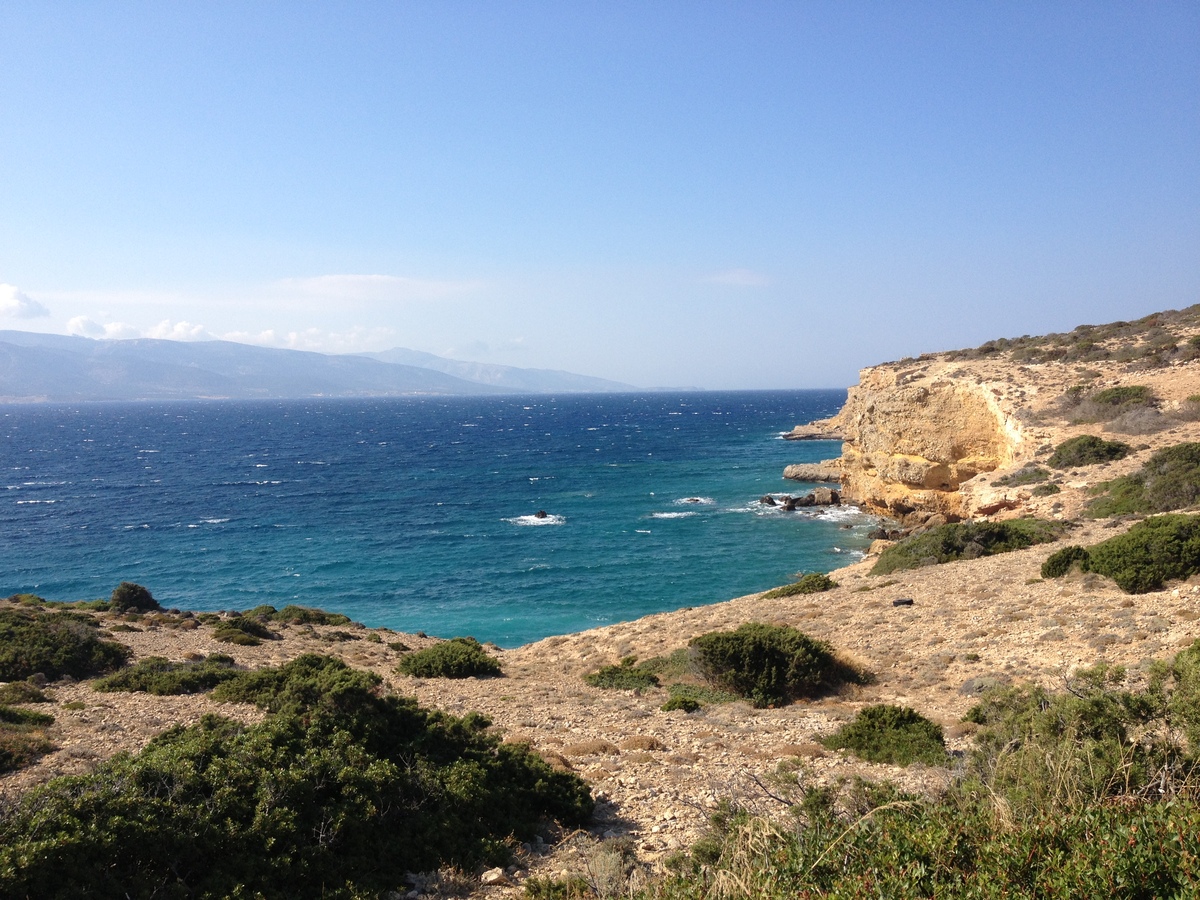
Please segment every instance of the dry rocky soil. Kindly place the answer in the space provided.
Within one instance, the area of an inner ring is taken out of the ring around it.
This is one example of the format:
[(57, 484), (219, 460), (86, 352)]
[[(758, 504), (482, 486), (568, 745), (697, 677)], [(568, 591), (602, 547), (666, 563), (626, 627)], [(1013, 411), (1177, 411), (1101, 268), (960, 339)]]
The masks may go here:
[[(1133, 671), (1200, 638), (1200, 579), (1132, 597), (1105, 578), (1090, 574), (1043, 582), (1038, 569), (1062, 541), (1008, 554), (873, 577), (871, 556), (830, 574), (839, 586), (825, 593), (777, 599), (754, 595), (563, 636), (495, 653), (505, 673), (496, 679), (420, 680), (397, 674), (397, 640), (415, 650), (434, 642), (433, 638), (351, 627), (275, 626), (280, 638), (252, 648), (215, 642), (210, 625), (180, 627), (176, 617), (136, 623), (143, 630), (111, 633), (139, 656), (160, 655), (176, 660), (221, 651), (249, 668), (280, 664), (305, 652), (327, 653), (381, 675), (390, 689), (451, 713), (483, 712), (507, 740), (528, 742), (554, 763), (571, 768), (590, 784), (599, 802), (591, 835), (567, 835), (528, 850), (496, 886), (480, 887), (479, 873), (467, 873), (456, 885), (490, 897), (516, 895), (527, 876), (575, 872), (594, 878), (596, 840), (627, 835), (648, 871), (698, 838), (717, 803), (727, 798), (766, 811), (778, 803), (769, 797), (770, 777), (784, 763), (816, 782), (855, 776), (892, 780), (913, 791), (935, 792), (953, 775), (949, 770), (867, 764), (816, 743), (869, 703), (909, 705), (945, 726), (952, 750), (968, 748), (971, 728), (960, 720), (985, 686), (1001, 682), (1035, 681), (1060, 688), (1073, 669), (1103, 660), (1126, 665)], [(665, 688), (636, 692), (595, 689), (582, 676), (633, 654), (642, 660), (672, 654), (696, 635), (753, 621), (792, 625), (825, 641), (878, 676), (875, 683), (817, 702), (760, 710), (740, 702), (709, 705), (695, 713), (664, 712)], [(89, 684), (58, 682), (48, 688), (57, 706), (51, 736), (59, 748), (29, 768), (0, 778), (0, 795), (11, 797), (55, 775), (84, 772), (117, 751), (135, 751), (170, 724), (194, 722), (209, 711), (254, 721), (257, 709), (215, 704), (204, 696), (170, 697), (94, 692)], [(1092, 520), (1079, 515), (1090, 486), (1138, 468), (1155, 448), (1200, 439), (1200, 423), (1179, 419), (1158, 433), (1122, 438), (1142, 449), (1120, 462), (1063, 473), (1061, 494), (1035, 499), (1027, 486), (1004, 494), (1016, 503), (1002, 516), (1035, 515), (1071, 523), (1066, 542), (1089, 545), (1126, 530), (1130, 521)], [(1072, 425), (1055, 415), (1054, 403), (1078, 377), (1078, 365), (932, 359), (919, 365), (1011, 388), (1009, 403), (1023, 412), (1030, 443), (1050, 446), (1078, 433), (1102, 433), (1103, 425)], [(1150, 384), (1168, 407), (1200, 392), (1200, 360), (1132, 373), (1120, 365), (1088, 364), (1100, 384)], [(441, 887), (417, 884), (409, 895), (453, 889), (455, 882), (444, 880)], [(100, 614), (107, 630), (123, 621), (116, 615)], [(1003, 473), (979, 475), (981, 485)]]

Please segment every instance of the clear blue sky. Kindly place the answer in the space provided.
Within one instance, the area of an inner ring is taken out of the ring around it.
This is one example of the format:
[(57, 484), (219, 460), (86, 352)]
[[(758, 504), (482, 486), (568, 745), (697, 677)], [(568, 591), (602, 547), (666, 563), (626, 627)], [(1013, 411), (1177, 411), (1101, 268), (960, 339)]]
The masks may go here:
[(644, 385), (752, 388), (849, 385), (863, 365), (928, 351), (1118, 319), (1200, 302), (1200, 3), (425, 2), (6, 3), (0, 16), (0, 328), (116, 336), (217, 337), (338, 352), (408, 347), (460, 358), (576, 371)]

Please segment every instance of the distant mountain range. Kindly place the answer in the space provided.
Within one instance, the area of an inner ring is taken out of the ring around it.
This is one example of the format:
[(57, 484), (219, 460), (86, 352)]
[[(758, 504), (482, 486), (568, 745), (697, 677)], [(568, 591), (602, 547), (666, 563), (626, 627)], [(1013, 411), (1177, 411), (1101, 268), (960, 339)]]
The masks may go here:
[(0, 331), (0, 402), (60, 402), (114, 400), (229, 399), (501, 394), (636, 391), (635, 386), (566, 372), (461, 362), (401, 348), (372, 354), (340, 355), (260, 347), (224, 341), (182, 342), (150, 339), (106, 340), (15, 331)]

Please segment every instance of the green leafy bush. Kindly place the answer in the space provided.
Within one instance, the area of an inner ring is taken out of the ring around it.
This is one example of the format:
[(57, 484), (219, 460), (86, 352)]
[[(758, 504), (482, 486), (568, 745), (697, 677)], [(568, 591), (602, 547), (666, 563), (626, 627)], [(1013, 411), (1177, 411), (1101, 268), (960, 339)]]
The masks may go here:
[(702, 704), (695, 700), (684, 696), (675, 696), (673, 695), (662, 705), (661, 710), (667, 712), (681, 710), (687, 713), (692, 713), (702, 709)]
[(825, 592), (839, 586), (828, 575), (821, 573), (808, 573), (803, 576), (795, 583), (770, 590), (762, 595), (762, 599), (773, 599), (806, 594)]
[(1060, 469), (1082, 467), (1123, 459), (1132, 452), (1132, 447), (1124, 442), (1107, 440), (1091, 435), (1082, 435), (1063, 442), (1057, 446), (1047, 462), (1051, 467)]
[(93, 685), (94, 690), (102, 692), (132, 692), (139, 691), (157, 695), (176, 695), (198, 693), (210, 690), (225, 681), (230, 680), (238, 675), (232, 658), (223, 654), (212, 654), (202, 660), (195, 662), (172, 662), (162, 657), (153, 656), (141, 659), (135, 665), (98, 680)]
[(1031, 492), (1032, 496), (1039, 497), (1051, 496), (1061, 492), (1061, 488), (1058, 483), (1049, 482), (1037, 486)]
[(142, 612), (161, 609), (160, 605), (147, 588), (135, 583), (123, 581), (113, 590), (109, 604), (110, 609), (121, 612), (132, 611)]
[(54, 721), (52, 717), (0, 706), (0, 773), (18, 770), (34, 762), (38, 757), (55, 749), (43, 730), (44, 726)]
[(1043, 563), (1040, 572), (1042, 578), (1058, 578), (1067, 574), (1074, 565), (1078, 564), (1083, 571), (1087, 571), (1089, 563), (1089, 553), (1083, 546), (1072, 545), (1055, 552)]
[(221, 619), (215, 625), (213, 635), (214, 639), (220, 642), (246, 646), (260, 645), (263, 639), (274, 639), (278, 637), (256, 618), (249, 616), (243, 615), (229, 618)]
[(864, 760), (906, 766), (918, 760), (929, 765), (945, 765), (948, 761), (943, 731), (940, 726), (908, 707), (881, 704), (863, 708), (854, 720), (823, 740), (824, 746), (834, 749), (847, 749)]
[(128, 648), (118, 643), (100, 640), (97, 636), (95, 620), (90, 616), (73, 612), (48, 612), (0, 610), (0, 681), (20, 681), (40, 672), (53, 681), (66, 675), (79, 679), (111, 671), (122, 665), (131, 654)]
[[(524, 745), (504, 744), (487, 732), (488, 720), (476, 715), (460, 718), (426, 710), (408, 698), (375, 696), (378, 679), (316, 656), (275, 671), (275, 688), (262, 695), (281, 710), (260, 724), (248, 726), (210, 715), (194, 727), (170, 729), (136, 755), (118, 755), (89, 775), (59, 779), (31, 792), (0, 815), (0, 896), (60, 898), (72, 897), (319, 898), (355, 900), (396, 890), (408, 872), (506, 862), (510, 840), (529, 840), (545, 817), (580, 826), (590, 816), (593, 804), (585, 784), (573, 775), (555, 771)], [(337, 696), (327, 696), (316, 683), (324, 678)]]
[(283, 624), (345, 626), (353, 623), (347, 615), (327, 612), (319, 609), (290, 604), (279, 610), (270, 605), (262, 605), (245, 612), (245, 616)]
[(366, 699), (376, 694), (383, 680), (373, 673), (353, 669), (337, 658), (310, 654), (305, 654), (280, 667), (238, 673), (215, 688), (211, 696), (217, 701), (251, 703), (273, 713), (300, 715), (309, 710), (326, 710), (344, 715), (351, 714), (351, 705), (366, 703), (368, 707), (373, 702)]
[(701, 685), (686, 683), (676, 683), (668, 685), (669, 698), (675, 700), (693, 702), (701, 706), (734, 702), (741, 698), (738, 694), (713, 688), (706, 685)]
[(1113, 537), (1088, 549), (1088, 569), (1111, 578), (1127, 593), (1144, 593), (1160, 589), (1167, 580), (1185, 579), (1200, 572), (1200, 515), (1172, 514), (1151, 517), (1134, 525), (1124, 534)]
[(45, 693), (35, 684), (29, 681), (16, 681), (0, 686), (0, 704), (44, 703), (50, 701)]
[(1155, 399), (1149, 387), (1141, 385), (1131, 385), (1106, 389), (1093, 393), (1080, 401), (1078, 397), (1070, 398), (1077, 403), (1071, 414), (1071, 420), (1076, 423), (1087, 422), (1107, 422), (1138, 411), (1154, 409)]
[(1027, 465), (1017, 471), (996, 479), (994, 484), (1000, 486), (1021, 486), (1043, 482), (1051, 475), (1048, 471), (1033, 465)]
[(626, 657), (617, 665), (606, 666), (595, 672), (583, 676), (584, 681), (592, 687), (623, 690), (642, 690), (659, 686), (659, 679), (655, 674), (635, 665), (636, 657)]
[(485, 652), (482, 647), (475, 639), (468, 637), (457, 637), (412, 653), (402, 658), (397, 668), (401, 674), (426, 678), (440, 677), (449, 678), (484, 677), (497, 676), (501, 674), (500, 664)]
[(712, 632), (695, 637), (688, 645), (695, 650), (699, 669), (711, 685), (749, 699), (758, 707), (786, 704), (798, 699), (813, 698), (836, 689), (846, 683), (867, 683), (869, 676), (848, 663), (837, 658), (829, 645), (788, 626), (777, 626), (760, 623), (748, 623), (731, 632)]
[(944, 524), (924, 533), (908, 537), (887, 548), (881, 555), (871, 570), (871, 574), (878, 575), (929, 565), (988, 556), (1021, 549), (1056, 540), (1061, 531), (1061, 526), (1047, 521), (1026, 518), (1000, 522), (969, 522)]
[(1167, 512), (1188, 507), (1200, 502), (1200, 443), (1190, 442), (1167, 447), (1153, 454), (1138, 472), (1102, 485), (1103, 494), (1089, 505), (1089, 514), (1098, 517), (1135, 513)]

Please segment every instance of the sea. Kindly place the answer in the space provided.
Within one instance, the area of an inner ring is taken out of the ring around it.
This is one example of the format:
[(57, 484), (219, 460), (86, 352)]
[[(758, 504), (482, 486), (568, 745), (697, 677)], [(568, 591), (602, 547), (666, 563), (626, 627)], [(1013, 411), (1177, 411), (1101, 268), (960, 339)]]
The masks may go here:
[(468, 635), (506, 647), (664, 611), (718, 602), (789, 582), (801, 573), (831, 570), (860, 558), (876, 520), (849, 506), (787, 512), (759, 501), (812, 488), (781, 479), (784, 465), (838, 456), (837, 442), (782, 440), (794, 425), (834, 414), (845, 400), (845, 391), (816, 391), (728, 392), (6, 405), (0, 412), (0, 596), (27, 591), (56, 601), (105, 598), (121, 580), (143, 583), (165, 607), (210, 611), (299, 604), (344, 613), (367, 625), (445, 637)]

